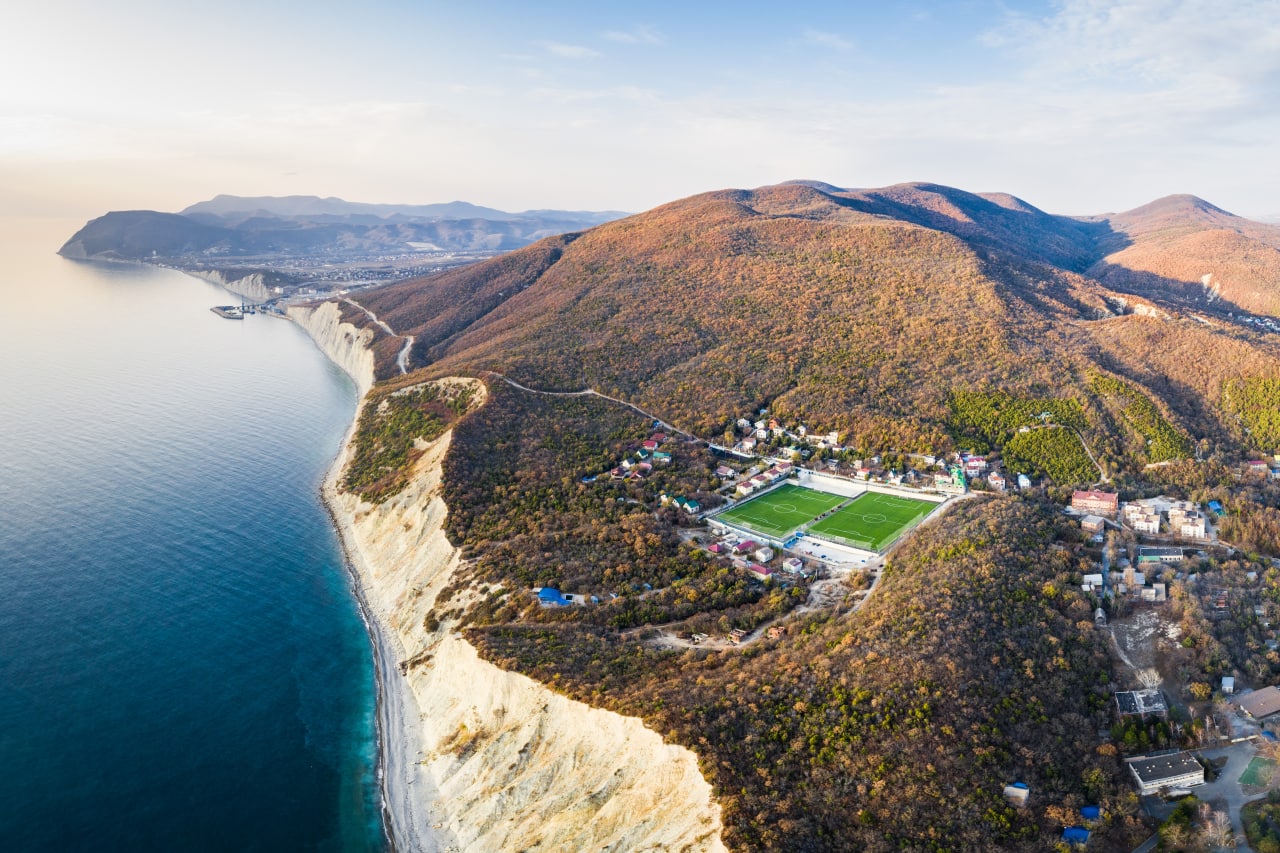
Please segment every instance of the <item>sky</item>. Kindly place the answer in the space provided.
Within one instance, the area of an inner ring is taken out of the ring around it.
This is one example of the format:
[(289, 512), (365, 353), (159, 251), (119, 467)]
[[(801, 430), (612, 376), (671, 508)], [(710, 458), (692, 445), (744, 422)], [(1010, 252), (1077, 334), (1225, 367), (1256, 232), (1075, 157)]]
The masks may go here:
[(547, 208), (639, 211), (699, 192), (806, 178), (852, 188), (927, 180), (973, 191), (1007, 191), (1053, 213), (1088, 214), (1129, 209), (1170, 193), (1193, 193), (1242, 216), (1280, 218), (1280, 0), (1166, 0), (1022, 2), (664, 2), (434, 2), (430, 0), (228, 0), (200, 5), (157, 0), (27, 0), (6, 11), (0, 31), (0, 215), (90, 216), (117, 209), (176, 210), (216, 194), (334, 196), (364, 202), (427, 203), (460, 199), (508, 210)]

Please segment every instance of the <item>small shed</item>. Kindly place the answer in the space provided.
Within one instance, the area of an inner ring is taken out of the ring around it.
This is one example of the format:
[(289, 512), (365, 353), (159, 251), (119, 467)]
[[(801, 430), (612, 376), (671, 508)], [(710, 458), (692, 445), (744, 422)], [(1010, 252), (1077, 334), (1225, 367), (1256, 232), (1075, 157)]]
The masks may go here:
[(1014, 806), (1021, 807), (1025, 806), (1030, 793), (1029, 788), (1025, 783), (1020, 782), (1016, 782), (1006, 786), (1003, 790), (1003, 797)]

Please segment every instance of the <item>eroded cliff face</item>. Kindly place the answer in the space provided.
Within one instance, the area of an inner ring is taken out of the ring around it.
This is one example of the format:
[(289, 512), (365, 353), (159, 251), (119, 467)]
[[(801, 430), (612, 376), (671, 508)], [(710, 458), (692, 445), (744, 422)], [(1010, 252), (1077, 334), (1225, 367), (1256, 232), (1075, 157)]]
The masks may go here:
[(236, 277), (231, 276), (221, 270), (208, 270), (200, 271), (192, 270), (189, 274), (210, 282), (236, 294), (255, 301), (267, 301), (273, 296), (263, 273), (253, 273)]
[[(722, 851), (720, 812), (690, 750), (668, 744), (640, 721), (569, 700), (531, 679), (484, 662), (443, 614), (460, 601), (442, 602), (439, 597), (461, 562), (443, 531), (447, 508), (440, 496), (443, 461), (452, 435), (448, 433), (429, 445), (415, 466), (409, 487), (377, 507), (335, 490), (332, 477), (327, 495), (357, 567), (369, 609), (389, 633), (418, 712), (405, 720), (420, 723), (405, 789), (437, 799), (428, 819), (436, 824), (437, 843), (457, 845), (461, 850), (573, 850)], [(394, 813), (398, 794), (388, 791)], [(484, 387), (476, 381), (480, 401)]]
[(325, 355), (353, 378), (362, 399), (374, 383), (374, 356), (369, 347), (375, 333), (370, 329), (360, 329), (351, 324), (342, 322), (338, 305), (333, 302), (326, 302), (316, 307), (294, 306), (287, 309), (288, 316), (308, 332)]

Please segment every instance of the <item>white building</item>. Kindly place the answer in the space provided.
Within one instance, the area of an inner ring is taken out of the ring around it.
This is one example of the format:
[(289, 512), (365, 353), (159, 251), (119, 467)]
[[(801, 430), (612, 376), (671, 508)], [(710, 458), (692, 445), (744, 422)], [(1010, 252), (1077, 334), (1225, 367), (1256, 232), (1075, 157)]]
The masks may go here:
[(1133, 758), (1127, 761), (1142, 795), (1154, 794), (1165, 788), (1185, 788), (1204, 784), (1204, 768), (1191, 754), (1186, 752), (1169, 755)]

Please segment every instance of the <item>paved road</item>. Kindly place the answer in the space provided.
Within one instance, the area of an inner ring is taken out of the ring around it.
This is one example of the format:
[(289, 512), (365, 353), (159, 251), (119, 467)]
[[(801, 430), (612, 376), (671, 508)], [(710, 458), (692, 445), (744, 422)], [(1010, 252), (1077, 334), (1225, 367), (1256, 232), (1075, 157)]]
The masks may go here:
[(1201, 801), (1209, 801), (1217, 805), (1225, 805), (1236, 836), (1237, 850), (1250, 851), (1241, 818), (1241, 807), (1247, 803), (1265, 798), (1266, 792), (1246, 796), (1239, 783), (1239, 778), (1257, 752), (1256, 746), (1250, 741), (1223, 747), (1201, 750), (1197, 753), (1204, 758), (1216, 760), (1225, 756), (1229, 760), (1219, 773), (1218, 779), (1191, 790)]

